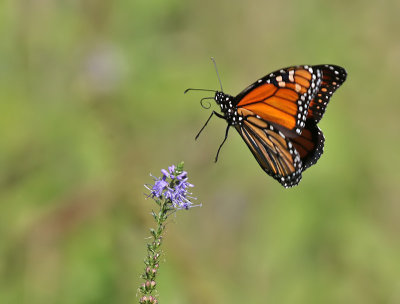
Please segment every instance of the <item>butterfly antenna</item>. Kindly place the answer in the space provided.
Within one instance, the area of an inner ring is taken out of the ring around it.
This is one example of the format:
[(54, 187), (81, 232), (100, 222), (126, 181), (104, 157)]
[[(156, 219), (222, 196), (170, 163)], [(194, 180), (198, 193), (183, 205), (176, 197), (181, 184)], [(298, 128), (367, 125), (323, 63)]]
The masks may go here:
[(208, 91), (216, 93), (217, 92), (216, 90), (206, 89), (190, 88), (189, 88), (185, 90), (184, 93), (185, 94), (189, 91)]
[(221, 89), (221, 92), (223, 92), (222, 84), (219, 74), (217, 67), (216, 62), (214, 58), (215, 57), (211, 57), (211, 59), (213, 62), (217, 75), (220, 85)]
[(200, 102), (201, 106), (205, 109), (210, 109), (211, 105), (211, 103), (207, 101), (208, 102), (204, 102), (204, 100), (210, 100), (210, 99), (214, 100), (214, 97), (205, 97), (201, 99)]

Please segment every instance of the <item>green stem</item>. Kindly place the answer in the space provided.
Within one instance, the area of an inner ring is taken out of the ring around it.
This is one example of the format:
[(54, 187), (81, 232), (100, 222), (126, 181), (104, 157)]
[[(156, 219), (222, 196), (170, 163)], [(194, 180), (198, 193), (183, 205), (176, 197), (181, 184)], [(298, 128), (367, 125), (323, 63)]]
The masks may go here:
[[(155, 296), (152, 295), (155, 290), (156, 284), (156, 277), (158, 272), (160, 256), (161, 256), (162, 233), (164, 232), (165, 228), (165, 222), (168, 216), (170, 211), (174, 210), (173, 206), (171, 201), (163, 199), (156, 201), (160, 208), (159, 213), (151, 212), (157, 224), (155, 229), (151, 228), (150, 232), (153, 238), (152, 242), (147, 244), (147, 256), (144, 262), (146, 267), (142, 277), (145, 281), (145, 282), (141, 284), (139, 290), (142, 296), (140, 298), (139, 303), (155, 303), (154, 300), (157, 301)], [(148, 299), (150, 299), (154, 301), (152, 302)]]

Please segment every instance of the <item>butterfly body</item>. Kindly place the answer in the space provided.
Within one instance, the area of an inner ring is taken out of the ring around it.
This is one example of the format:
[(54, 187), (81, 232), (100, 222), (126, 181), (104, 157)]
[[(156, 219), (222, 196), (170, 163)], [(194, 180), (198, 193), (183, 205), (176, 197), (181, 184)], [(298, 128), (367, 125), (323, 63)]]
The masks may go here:
[(234, 127), (246, 143), (263, 170), (287, 188), (297, 185), (302, 177), (302, 172), (317, 162), (322, 154), (325, 140), (322, 132), (317, 125), (325, 111), (330, 98), (337, 88), (345, 81), (347, 74), (343, 68), (333, 65), (321, 65), (311, 66), (306, 65), (290, 67), (273, 72), (261, 78), (249, 86), (236, 96), (232, 96), (221, 91), (216, 91), (214, 99), (221, 109), (222, 114), (214, 111), (210, 117), (214, 114), (219, 117), (225, 119), (228, 124), (224, 141), (220, 148), (227, 138), (229, 127)]
[(214, 98), (216, 102), (220, 107), (222, 114), (223, 112), (224, 118), (230, 126), (240, 125), (242, 122), (243, 116), (239, 115), (237, 110), (235, 98), (232, 96), (224, 93), (220, 91), (217, 91)]

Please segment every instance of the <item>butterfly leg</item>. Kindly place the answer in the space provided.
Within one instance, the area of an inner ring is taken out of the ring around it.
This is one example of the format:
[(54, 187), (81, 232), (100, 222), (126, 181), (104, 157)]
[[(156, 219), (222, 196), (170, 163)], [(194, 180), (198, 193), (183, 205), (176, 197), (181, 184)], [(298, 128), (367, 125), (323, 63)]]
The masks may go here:
[(215, 111), (213, 111), (210, 116), (207, 120), (203, 127), (201, 129), (198, 133), (195, 138), (196, 141), (197, 139), (210, 120), (211, 119), (213, 115), (215, 115), (220, 118), (224, 118), (224, 116)]
[(230, 127), (229, 123), (226, 129), (225, 137), (223, 141), (219, 147), (215, 158), (215, 162), (217, 162), (219, 153), (223, 145), (227, 139), (228, 138), (228, 134)]

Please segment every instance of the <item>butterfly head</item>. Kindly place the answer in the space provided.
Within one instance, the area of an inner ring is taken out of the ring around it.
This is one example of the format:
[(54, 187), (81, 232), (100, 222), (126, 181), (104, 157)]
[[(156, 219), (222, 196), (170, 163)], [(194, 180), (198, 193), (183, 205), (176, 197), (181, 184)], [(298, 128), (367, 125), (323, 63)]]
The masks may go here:
[(216, 102), (220, 107), (221, 110), (224, 115), (225, 118), (230, 125), (235, 125), (240, 123), (242, 119), (237, 113), (236, 104), (234, 101), (234, 97), (230, 95), (224, 93), (220, 91), (217, 91), (214, 98)]

